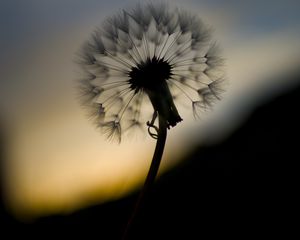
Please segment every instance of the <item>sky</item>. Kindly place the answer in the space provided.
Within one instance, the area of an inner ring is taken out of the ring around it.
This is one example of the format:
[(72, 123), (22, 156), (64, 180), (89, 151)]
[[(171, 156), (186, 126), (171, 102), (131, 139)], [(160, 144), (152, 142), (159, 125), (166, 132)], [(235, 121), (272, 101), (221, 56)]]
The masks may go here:
[[(8, 156), (5, 163), (4, 184), (7, 206), (17, 217), (28, 218), (55, 213), (70, 212), (82, 207), (111, 200), (124, 196), (142, 184), (149, 166), (155, 143), (148, 135), (124, 141), (119, 145), (107, 142), (98, 130), (94, 128), (76, 99), (75, 81), (78, 77), (78, 70), (74, 60), (75, 55), (81, 45), (101, 22), (106, 17), (125, 7), (131, 7), (137, 1), (69, 0), (26, 0), (1, 0), (0, 5), (1, 48), (0, 63), (1, 84), (0, 93), (0, 117), (8, 134), (7, 144)], [(256, 104), (291, 84), (286, 82), (279, 81), (274, 77), (299, 63), (299, 54), (300, 18), (297, 13), (300, 8), (300, 1), (223, 1), (193, 0), (183, 1), (175, 0), (168, 3), (193, 11), (214, 28), (214, 36), (222, 47), (224, 56), (226, 60), (227, 90), (222, 101), (210, 112), (197, 121), (193, 119), (191, 109), (182, 109), (182, 115), (185, 121), (169, 132), (165, 153), (161, 169), (162, 173), (175, 166), (178, 160), (197, 145), (215, 141), (225, 138), (238, 126)]]

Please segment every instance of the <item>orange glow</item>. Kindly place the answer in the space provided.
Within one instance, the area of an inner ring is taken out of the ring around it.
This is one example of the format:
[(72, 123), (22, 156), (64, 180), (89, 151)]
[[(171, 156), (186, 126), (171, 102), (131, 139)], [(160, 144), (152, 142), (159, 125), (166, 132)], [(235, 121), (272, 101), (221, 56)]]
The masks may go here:
[[(74, 99), (74, 81), (78, 76), (73, 67), (72, 57), (80, 44), (91, 31), (90, 22), (71, 28), (67, 34), (57, 34), (44, 40), (39, 46), (34, 46), (27, 62), (22, 62), (19, 71), (15, 71), (12, 77), (32, 85), (33, 90), (23, 102), (19, 101), (22, 107), (16, 108), (12, 107), (15, 111), (12, 118), (11, 144), (9, 148), (9, 158), (6, 164), (6, 193), (8, 206), (18, 218), (30, 218), (48, 214), (70, 212), (82, 207), (118, 198), (125, 195), (134, 190), (143, 183), (149, 167), (155, 143), (145, 132), (143, 138), (124, 140), (120, 145), (105, 141), (103, 137), (85, 116), (85, 112)], [(165, 171), (176, 164), (179, 159), (203, 139), (218, 136), (218, 130), (231, 129), (237, 116), (228, 116), (229, 110), (234, 108), (237, 102), (241, 103), (240, 95), (247, 95), (254, 99), (256, 95), (256, 89), (264, 85), (260, 81), (264, 76), (274, 72), (274, 67), (279, 72), (294, 61), (293, 55), (298, 55), (295, 50), (299, 48), (298, 38), (292, 38), (290, 34), (278, 32), (255, 41), (242, 39), (240, 46), (224, 46), (228, 69), (229, 89), (223, 101), (217, 106), (212, 114), (207, 113), (199, 122), (194, 121), (191, 109), (179, 109), (184, 121), (169, 132), (161, 172)], [(213, 26), (223, 26), (224, 35), (227, 25), (228, 29), (225, 39), (231, 37), (230, 28), (221, 16), (219, 20), (215, 14), (211, 14), (214, 18)], [(232, 121), (225, 125), (228, 118)], [(282, 84), (275, 81), (271, 84)]]

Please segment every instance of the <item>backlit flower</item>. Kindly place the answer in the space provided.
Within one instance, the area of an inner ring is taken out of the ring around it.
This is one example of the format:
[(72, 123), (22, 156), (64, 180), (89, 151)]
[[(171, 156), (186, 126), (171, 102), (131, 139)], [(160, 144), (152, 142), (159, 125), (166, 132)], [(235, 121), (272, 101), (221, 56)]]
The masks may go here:
[(140, 5), (129, 11), (123, 10), (114, 16), (106, 19), (101, 27), (97, 28), (82, 48), (79, 55), (79, 62), (83, 70), (84, 77), (80, 82), (81, 101), (90, 111), (90, 115), (108, 138), (115, 139), (120, 142), (122, 134), (133, 128), (143, 129), (146, 122), (151, 119), (142, 113), (150, 103), (155, 110), (150, 124), (154, 123), (157, 113), (165, 119), (168, 128), (173, 127), (182, 120), (175, 104), (182, 99), (188, 100), (195, 117), (200, 115), (202, 109), (210, 108), (216, 100), (220, 99), (224, 79), (222, 71), (223, 61), (219, 56), (218, 46), (211, 39), (211, 31), (197, 16), (180, 9), (171, 9), (165, 4), (152, 4)]

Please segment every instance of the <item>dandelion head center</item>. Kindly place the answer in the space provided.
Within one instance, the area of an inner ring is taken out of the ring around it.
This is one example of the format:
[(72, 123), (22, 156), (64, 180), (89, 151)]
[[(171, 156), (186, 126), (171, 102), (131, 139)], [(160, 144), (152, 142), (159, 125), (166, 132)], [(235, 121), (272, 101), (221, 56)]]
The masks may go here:
[(129, 74), (130, 79), (129, 80), (130, 86), (131, 84), (131, 89), (138, 91), (139, 90), (155, 90), (159, 88), (167, 79), (169, 79), (172, 74), (171, 72), (172, 68), (170, 64), (162, 58), (163, 59), (159, 59), (155, 57), (151, 58), (153, 59), (148, 58), (146, 61), (139, 64), (135, 67), (132, 68)]

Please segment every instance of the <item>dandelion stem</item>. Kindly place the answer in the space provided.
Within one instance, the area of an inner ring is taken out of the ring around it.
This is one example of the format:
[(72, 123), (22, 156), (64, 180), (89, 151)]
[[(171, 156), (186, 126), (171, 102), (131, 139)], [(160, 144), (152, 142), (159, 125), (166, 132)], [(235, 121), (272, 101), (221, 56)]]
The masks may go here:
[(154, 153), (149, 171), (143, 187), (140, 193), (134, 210), (127, 224), (122, 240), (130, 239), (129, 237), (130, 229), (131, 229), (138, 214), (149, 192), (155, 180), (155, 178), (158, 172), (163, 153), (167, 135), (167, 125), (166, 121), (162, 116), (158, 114), (159, 116), (159, 124), (157, 141)]

